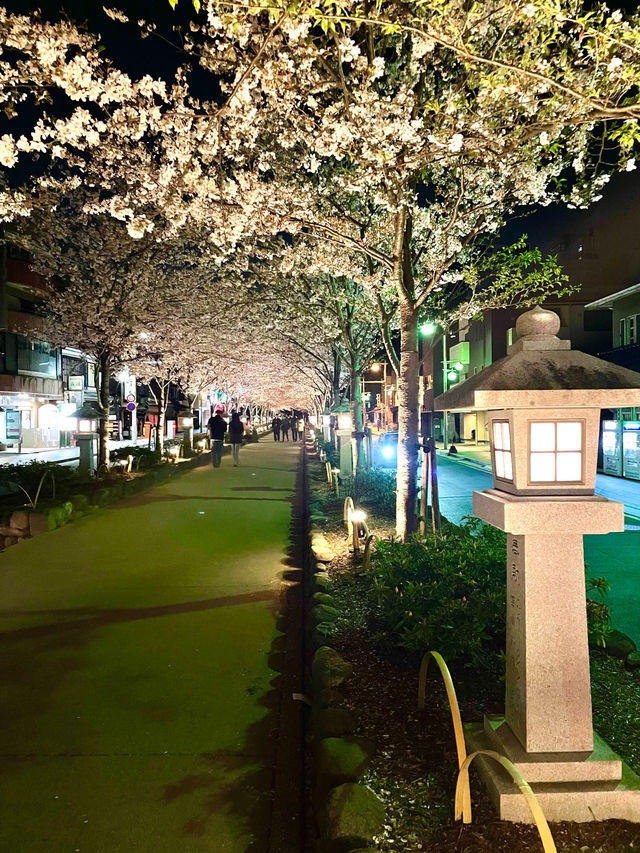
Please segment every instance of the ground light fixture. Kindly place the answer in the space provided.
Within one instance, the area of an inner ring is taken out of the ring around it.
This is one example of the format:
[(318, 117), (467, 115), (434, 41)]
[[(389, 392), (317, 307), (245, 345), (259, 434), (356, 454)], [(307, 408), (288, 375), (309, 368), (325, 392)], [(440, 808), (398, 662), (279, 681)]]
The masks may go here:
[(360, 539), (364, 539), (368, 534), (368, 530), (366, 524), (366, 513), (361, 510), (350, 510), (349, 513), (348, 520), (350, 527), (352, 541), (352, 545), (354, 552), (359, 551), (359, 545)]

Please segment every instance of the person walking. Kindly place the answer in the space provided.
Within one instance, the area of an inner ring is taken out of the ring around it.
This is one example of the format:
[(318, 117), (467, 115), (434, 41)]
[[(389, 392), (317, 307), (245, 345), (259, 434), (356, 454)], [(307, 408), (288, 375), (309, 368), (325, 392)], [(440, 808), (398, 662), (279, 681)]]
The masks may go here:
[(297, 441), (298, 437), (298, 421), (294, 413), (290, 420), (291, 427), (292, 441)]
[(229, 426), (230, 441), (231, 443), (233, 459), (233, 466), (236, 467), (239, 463), (239, 450), (241, 445), (244, 432), (244, 425), (243, 425), (238, 412), (233, 412)]
[(271, 424), (273, 432), (274, 441), (280, 441), (281, 419), (276, 415), (273, 419)]
[(282, 419), (281, 423), (282, 441), (289, 441), (289, 436), (290, 422), (289, 418), (286, 416)]
[(209, 434), (211, 441), (211, 457), (213, 467), (220, 467), (222, 455), (224, 436), (227, 429), (227, 424), (221, 414), (224, 410), (222, 406), (217, 406), (215, 415), (210, 418), (207, 425)]

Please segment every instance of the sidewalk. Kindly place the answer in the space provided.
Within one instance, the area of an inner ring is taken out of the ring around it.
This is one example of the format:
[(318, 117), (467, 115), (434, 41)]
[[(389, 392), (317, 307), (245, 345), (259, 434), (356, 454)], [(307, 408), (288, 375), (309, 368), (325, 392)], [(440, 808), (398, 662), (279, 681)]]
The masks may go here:
[(241, 467), (233, 468), (225, 455), (221, 469), (202, 467), (61, 529), (21, 543), (0, 555), (0, 669), (3, 688), (0, 692), (0, 849), (17, 853), (206, 853), (217, 851), (266, 853), (272, 805), (271, 792), (282, 675), (280, 592), (287, 567), (292, 505), (300, 447), (266, 441), (241, 449)]

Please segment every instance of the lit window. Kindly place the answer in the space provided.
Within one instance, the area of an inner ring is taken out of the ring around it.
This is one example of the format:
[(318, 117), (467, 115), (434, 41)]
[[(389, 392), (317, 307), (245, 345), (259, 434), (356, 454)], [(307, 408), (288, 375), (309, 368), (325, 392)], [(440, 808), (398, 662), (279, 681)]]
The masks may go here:
[(583, 478), (582, 463), (583, 421), (554, 421), (550, 422), (530, 422), (530, 483), (559, 483), (582, 482)]
[(493, 421), (493, 442), (495, 465), (495, 476), (500, 479), (513, 481), (513, 474), (509, 422), (505, 421)]

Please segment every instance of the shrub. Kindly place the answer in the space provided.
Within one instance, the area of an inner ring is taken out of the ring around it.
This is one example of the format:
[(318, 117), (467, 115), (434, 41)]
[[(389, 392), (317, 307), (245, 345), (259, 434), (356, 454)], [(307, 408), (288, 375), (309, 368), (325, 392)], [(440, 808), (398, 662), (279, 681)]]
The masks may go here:
[(259, 440), (259, 435), (257, 429), (253, 428), (252, 430), (245, 430), (244, 436), (246, 443), (257, 443)]
[(110, 460), (112, 463), (117, 460), (125, 459), (130, 455), (134, 457), (134, 470), (142, 470), (150, 467), (159, 461), (155, 451), (146, 446), (132, 445), (115, 449), (110, 451)]
[[(367, 575), (371, 583), (370, 592), (373, 620), (380, 629), (379, 637), (410, 652), (439, 651), (448, 663), (458, 660), (475, 665), (489, 664), (488, 657), (504, 657), (506, 634), (506, 539), (504, 533), (474, 518), (467, 518), (460, 527), (446, 523), (441, 534), (405, 544), (395, 541), (379, 541)], [(587, 591), (597, 593), (600, 600), (587, 599), (587, 615), (591, 643), (604, 646), (610, 629), (608, 608), (603, 600), (609, 588), (605, 578), (588, 578)]]
[(487, 654), (497, 652), (504, 647), (505, 629), (505, 586), (506, 566), (505, 535), (475, 519), (467, 519), (462, 526), (447, 525), (439, 536), (405, 544), (394, 541), (380, 541), (368, 573), (372, 580), (371, 594), (375, 603), (375, 613), (385, 638), (411, 652), (440, 651), (447, 661), (462, 660), (476, 664), (482, 663)]
[(604, 602), (611, 586), (604, 577), (587, 577), (587, 593), (597, 593), (599, 599), (587, 598), (587, 613), (589, 640), (592, 645), (606, 647), (607, 638), (611, 631), (609, 606)]
[(327, 460), (331, 463), (332, 467), (339, 468), (339, 454), (335, 447), (334, 443), (331, 441), (321, 441), (319, 443), (320, 448), (324, 451)]
[(353, 489), (353, 497), (355, 503), (364, 505), (379, 514), (389, 517), (394, 517), (396, 508), (396, 472), (378, 468), (358, 470)]
[(0, 493), (19, 493), (26, 499), (25, 491), (32, 500), (37, 492), (43, 477), (48, 473), (52, 474), (55, 481), (55, 488), (50, 476), (43, 481), (40, 498), (50, 498), (53, 494), (65, 496), (77, 488), (77, 484), (81, 479), (76, 468), (52, 462), (40, 462), (35, 460), (25, 464), (0, 466)]

